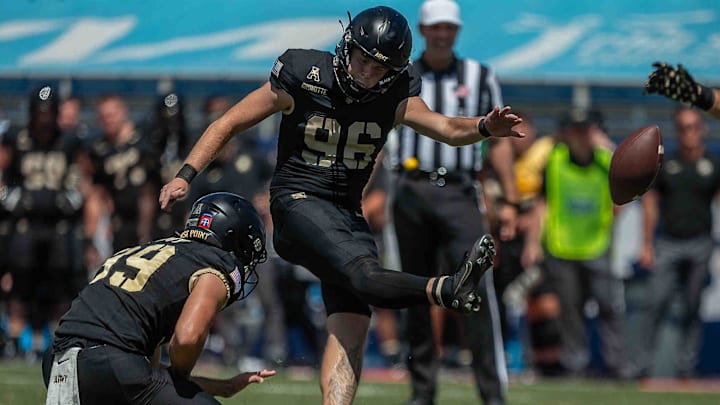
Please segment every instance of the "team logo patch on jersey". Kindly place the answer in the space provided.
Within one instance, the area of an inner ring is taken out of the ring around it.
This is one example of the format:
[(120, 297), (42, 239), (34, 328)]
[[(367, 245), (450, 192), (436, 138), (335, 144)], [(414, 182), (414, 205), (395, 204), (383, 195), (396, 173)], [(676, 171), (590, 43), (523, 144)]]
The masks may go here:
[(213, 216), (214, 215), (205, 213), (200, 218), (198, 225), (200, 228), (209, 229), (211, 226), (213, 218)]
[(320, 82), (320, 68), (316, 66), (312, 66), (311, 69), (306, 76), (306, 79), (315, 81), (316, 82)]
[(284, 65), (279, 59), (276, 59), (273, 66), (271, 70), (272, 75), (276, 76), (274, 77), (279, 77), (280, 72), (282, 69)]

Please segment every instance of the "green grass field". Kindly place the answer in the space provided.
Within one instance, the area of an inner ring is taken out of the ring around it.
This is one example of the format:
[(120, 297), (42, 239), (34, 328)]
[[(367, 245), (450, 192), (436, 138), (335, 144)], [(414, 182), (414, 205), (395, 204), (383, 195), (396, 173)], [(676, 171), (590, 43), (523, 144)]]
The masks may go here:
[[(683, 405), (720, 404), (720, 394), (716, 385), (706, 383), (673, 388), (675, 392), (663, 391), (649, 392), (636, 383), (619, 384), (587, 380), (575, 381), (552, 379), (520, 384), (516, 383), (510, 385), (508, 400), (509, 405)], [(291, 405), (320, 404), (317, 376), (313, 373), (300, 378), (288, 372), (282, 372), (278, 376), (268, 380), (263, 385), (253, 385), (233, 398), (221, 400), (223, 404)], [(32, 366), (19, 362), (0, 362), (0, 404), (44, 404), (45, 389), (42, 383), (39, 366)], [(409, 387), (402, 379), (398, 382), (375, 382), (394, 380), (391, 376), (373, 373), (360, 386), (354, 405), (384, 405), (401, 404), (409, 397)], [(445, 405), (479, 403), (474, 388), (467, 377), (443, 375), (437, 403)], [(702, 392), (704, 387), (716, 392)]]

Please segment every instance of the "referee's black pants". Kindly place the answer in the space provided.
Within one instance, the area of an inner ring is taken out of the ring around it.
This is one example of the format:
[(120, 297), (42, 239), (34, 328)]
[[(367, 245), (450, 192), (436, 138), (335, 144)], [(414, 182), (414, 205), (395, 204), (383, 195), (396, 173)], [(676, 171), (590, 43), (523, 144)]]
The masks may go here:
[[(403, 271), (422, 276), (435, 276), (441, 273), (453, 273), (466, 252), (477, 238), (488, 231), (484, 215), (479, 209), (476, 191), (471, 181), (449, 181), (441, 187), (432, 182), (426, 177), (401, 174), (397, 181), (396, 194), (393, 203), (394, 224), (397, 236), (399, 252)], [(479, 293), (483, 301), (480, 312), (461, 317), (465, 322), (466, 339), (473, 356), (472, 368), (479, 393), (485, 403), (503, 403), (507, 381), (499, 315), (491, 271), (482, 280)], [(432, 403), (435, 396), (437, 377), (440, 361), (435, 351), (428, 304), (408, 308), (406, 331), (410, 351), (407, 364), (411, 377), (413, 398)]]

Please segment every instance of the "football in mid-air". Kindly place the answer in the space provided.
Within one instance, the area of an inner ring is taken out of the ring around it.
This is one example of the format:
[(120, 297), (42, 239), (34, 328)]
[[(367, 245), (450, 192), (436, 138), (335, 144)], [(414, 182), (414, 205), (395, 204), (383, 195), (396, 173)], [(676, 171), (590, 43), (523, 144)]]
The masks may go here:
[(659, 127), (655, 125), (651, 125), (638, 129), (620, 143), (614, 152), (611, 161), (609, 173), (609, 181), (611, 197), (614, 203), (620, 205), (625, 204), (638, 198), (651, 187), (661, 166), (664, 154), (662, 139)]

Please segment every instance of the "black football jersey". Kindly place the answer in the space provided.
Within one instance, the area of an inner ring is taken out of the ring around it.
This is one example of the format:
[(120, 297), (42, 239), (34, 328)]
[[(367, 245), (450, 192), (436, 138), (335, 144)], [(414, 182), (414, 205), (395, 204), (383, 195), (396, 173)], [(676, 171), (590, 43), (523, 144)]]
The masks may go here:
[(79, 187), (81, 178), (80, 169), (75, 163), (76, 156), (83, 151), (82, 141), (74, 135), (57, 133), (54, 137), (45, 141), (41, 141), (32, 136), (27, 128), (11, 133), (2, 137), (2, 145), (9, 150), (12, 155), (10, 165), (3, 173), (3, 183), (10, 188), (19, 188), (22, 192), (22, 204), (24, 215), (37, 219), (42, 218), (53, 220), (69, 214), (75, 214), (80, 207), (78, 203), (75, 208), (65, 207), (67, 203), (66, 196), (70, 193), (74, 193), (80, 199)]
[(328, 52), (314, 50), (290, 49), (277, 59), (270, 74), (270, 83), (293, 97), (294, 105), (291, 111), (285, 112), (281, 120), (278, 147), (278, 159), (271, 186), (271, 193), (276, 194), (282, 190), (300, 191), (319, 196), (348, 206), (359, 206), (362, 192), (372, 172), (376, 157), (385, 143), (389, 132), (393, 127), (396, 109), (403, 100), (420, 94), (421, 79), (412, 66), (385, 92), (369, 102), (363, 103), (350, 102), (337, 83), (333, 67), (333, 55)]
[(683, 160), (678, 154), (666, 157), (654, 183), (653, 188), (660, 194), (662, 206), (661, 213), (661, 223), (662, 231), (677, 238), (688, 238), (712, 233), (712, 203), (715, 196), (720, 190), (720, 159), (710, 154), (706, 153), (702, 158), (691, 162)]
[(154, 156), (151, 143), (144, 139), (139, 132), (135, 132), (130, 140), (126, 144), (118, 145), (103, 136), (98, 136), (92, 140), (89, 149), (90, 157), (93, 168), (93, 183), (103, 185), (110, 193), (113, 199), (116, 213), (120, 215), (133, 218), (137, 216), (139, 209), (138, 204), (143, 186), (148, 183), (160, 184), (159, 156)]
[(77, 337), (108, 344), (130, 352), (150, 356), (159, 345), (169, 341), (195, 279), (203, 274), (214, 273), (226, 284), (228, 301), (237, 294), (239, 275), (235, 256), (231, 253), (204, 243), (180, 238), (167, 238), (123, 250), (108, 259), (89, 285), (84, 288), (73, 302), (71, 308), (62, 318), (56, 332), (56, 347), (62, 347), (62, 341)]

